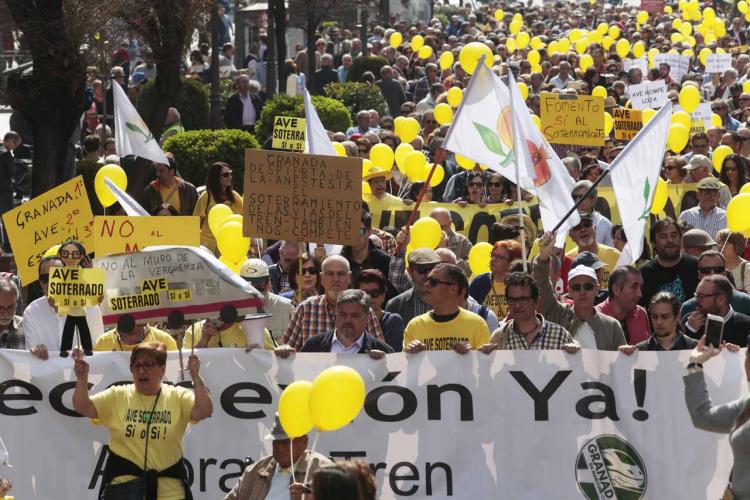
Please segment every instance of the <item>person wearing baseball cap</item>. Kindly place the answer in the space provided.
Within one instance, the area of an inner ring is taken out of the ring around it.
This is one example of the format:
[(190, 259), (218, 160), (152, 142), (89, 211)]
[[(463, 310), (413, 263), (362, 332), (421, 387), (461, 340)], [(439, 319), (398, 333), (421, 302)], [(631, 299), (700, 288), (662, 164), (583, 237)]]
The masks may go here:
[(585, 265), (579, 265), (571, 269), (568, 275), (568, 298), (572, 300), (573, 304), (558, 302), (550, 277), (550, 257), (554, 251), (554, 234), (546, 231), (540, 239), (538, 256), (533, 265), (533, 276), (540, 289), (540, 311), (546, 320), (559, 324), (569, 332), (582, 348), (589, 348), (601, 350), (616, 350), (627, 342), (620, 323), (616, 319), (599, 313), (595, 307), (595, 300), (599, 291), (600, 283), (595, 270)]
[(712, 172), (713, 166), (711, 160), (706, 156), (698, 154), (694, 154), (690, 159), (689, 163), (684, 167), (688, 173), (684, 180), (685, 183), (695, 182), (699, 182), (705, 178), (715, 179), (719, 184), (719, 200), (717, 204), (721, 208), (725, 209), (732, 197), (731, 193), (728, 187), (712, 176)]
[(294, 308), (290, 299), (285, 298), (271, 292), (269, 269), (267, 263), (260, 259), (254, 258), (246, 260), (243, 264), (240, 269), (239, 275), (259, 291), (264, 294), (265, 302), (265, 310), (272, 315), (269, 319), (266, 327), (274, 340), (278, 343), (283, 335), (294, 311)]
[(411, 288), (391, 299), (388, 303), (385, 309), (388, 312), (400, 315), (405, 325), (416, 316), (430, 311), (433, 308), (422, 300), (425, 281), (428, 275), (435, 265), (441, 262), (441, 258), (434, 250), (426, 248), (420, 248), (414, 250), (409, 253), (407, 260), (408, 265), (406, 271), (413, 285)]
[(726, 211), (718, 206), (720, 201), (719, 192), (723, 185), (720, 181), (711, 176), (702, 179), (698, 181), (697, 188), (698, 206), (686, 210), (681, 213), (679, 217), (679, 222), (692, 228), (704, 230), (714, 240), (718, 231), (727, 227), (727, 220)]
[(311, 478), (319, 469), (333, 465), (333, 461), (324, 455), (308, 448), (308, 434), (290, 439), (281, 425), (280, 414), (276, 413), (272, 430), (265, 437), (265, 441), (272, 441), (272, 454), (262, 458), (245, 468), (238, 482), (224, 498), (228, 500), (241, 500), (283, 498), (300, 498), (304, 493), (309, 491), (309, 485), (304, 484), (306, 475)]

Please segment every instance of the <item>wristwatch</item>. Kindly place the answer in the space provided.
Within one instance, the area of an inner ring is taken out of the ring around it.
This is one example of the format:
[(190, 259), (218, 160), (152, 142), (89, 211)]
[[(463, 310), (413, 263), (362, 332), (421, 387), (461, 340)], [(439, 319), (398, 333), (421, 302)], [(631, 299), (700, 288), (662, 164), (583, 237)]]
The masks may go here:
[(690, 373), (694, 373), (698, 371), (703, 370), (703, 366), (702, 363), (696, 362), (690, 362), (687, 366), (687, 368)]

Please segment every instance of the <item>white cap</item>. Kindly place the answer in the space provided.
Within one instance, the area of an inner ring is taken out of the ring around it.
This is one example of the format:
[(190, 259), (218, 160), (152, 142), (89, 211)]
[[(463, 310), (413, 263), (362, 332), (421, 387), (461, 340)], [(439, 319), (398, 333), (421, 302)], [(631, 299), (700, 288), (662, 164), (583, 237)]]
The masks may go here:
[(568, 283), (574, 278), (581, 276), (585, 276), (591, 278), (593, 281), (598, 282), (598, 279), (595, 270), (590, 267), (580, 265), (572, 269), (571, 269), (568, 275)]

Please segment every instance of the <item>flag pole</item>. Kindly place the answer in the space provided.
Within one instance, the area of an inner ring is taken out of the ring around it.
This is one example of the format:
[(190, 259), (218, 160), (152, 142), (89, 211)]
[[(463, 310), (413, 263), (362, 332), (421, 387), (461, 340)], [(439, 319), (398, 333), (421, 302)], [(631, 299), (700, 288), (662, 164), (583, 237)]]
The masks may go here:
[(514, 100), (514, 94), (512, 86), (514, 82), (510, 68), (508, 68), (508, 83), (511, 123), (512, 150), (516, 181), (518, 214), (520, 230), (523, 267), (523, 272), (528, 272), (527, 253), (525, 235), (525, 225), (523, 224), (522, 191), (520, 184), (520, 173), (517, 158), (517, 147), (516, 134), (517, 128), (515, 123)]

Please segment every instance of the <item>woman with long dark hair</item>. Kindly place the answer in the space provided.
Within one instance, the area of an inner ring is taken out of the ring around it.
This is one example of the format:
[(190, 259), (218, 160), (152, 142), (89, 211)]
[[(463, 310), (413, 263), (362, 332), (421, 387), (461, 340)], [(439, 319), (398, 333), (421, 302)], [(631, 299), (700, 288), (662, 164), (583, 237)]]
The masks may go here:
[(730, 154), (723, 160), (720, 176), (721, 182), (728, 186), (732, 196), (736, 196), (744, 185), (748, 182), (748, 161), (742, 156), (735, 154)]
[[(281, 293), (280, 295), (291, 300), (294, 306), (308, 298), (322, 293), (322, 289), (319, 281), (320, 267), (316, 258), (307, 253), (303, 253), (300, 259), (293, 260), (289, 270), (289, 281), (291, 290)], [(302, 264), (301, 281), (299, 279), (299, 263), (301, 259)]]
[(215, 162), (208, 168), (205, 184), (206, 190), (199, 196), (193, 215), (200, 217), (201, 231), (201, 245), (217, 253), (217, 242), (208, 225), (208, 214), (211, 208), (218, 204), (225, 204), (230, 207), (233, 213), (242, 214), (242, 196), (232, 189), (233, 172), (230, 166), (223, 162)]
[(486, 203), (485, 188), (484, 176), (480, 173), (469, 172), (461, 197), (460, 197), (452, 202), (457, 203), (462, 206), (466, 206), (468, 204), (477, 204), (483, 207)]

